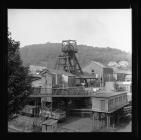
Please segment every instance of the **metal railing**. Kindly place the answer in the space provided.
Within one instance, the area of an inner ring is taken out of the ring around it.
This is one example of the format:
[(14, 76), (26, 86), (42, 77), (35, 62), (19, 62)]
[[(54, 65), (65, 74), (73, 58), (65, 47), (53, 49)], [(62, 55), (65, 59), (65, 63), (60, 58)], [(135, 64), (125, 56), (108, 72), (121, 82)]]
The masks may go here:
[(63, 96), (68, 95), (72, 95), (77, 96), (78, 95), (87, 96), (91, 96), (92, 95), (92, 91), (86, 91), (84, 87), (63, 87), (65, 88), (61, 87), (63, 88), (33, 88), (32, 96), (33, 95), (45, 94), (48, 95), (65, 95)]

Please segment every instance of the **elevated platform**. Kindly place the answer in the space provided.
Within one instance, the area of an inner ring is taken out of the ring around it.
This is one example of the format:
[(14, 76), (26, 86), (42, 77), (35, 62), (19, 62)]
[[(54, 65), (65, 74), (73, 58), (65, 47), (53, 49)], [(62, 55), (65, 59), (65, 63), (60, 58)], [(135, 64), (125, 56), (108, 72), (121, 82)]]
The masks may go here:
[(54, 88), (50, 89), (46, 88), (45, 89), (41, 88), (34, 88), (33, 92), (34, 93), (29, 96), (31, 97), (89, 97), (94, 96), (94, 92), (92, 91), (87, 91), (82, 87), (77, 88), (79, 87), (67, 87), (65, 88)]

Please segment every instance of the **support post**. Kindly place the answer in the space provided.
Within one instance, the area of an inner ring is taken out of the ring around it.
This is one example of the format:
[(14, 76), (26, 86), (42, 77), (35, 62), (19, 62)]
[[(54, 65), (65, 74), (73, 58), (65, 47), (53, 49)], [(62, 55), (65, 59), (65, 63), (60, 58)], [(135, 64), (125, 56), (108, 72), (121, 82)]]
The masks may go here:
[(113, 130), (115, 127), (115, 115), (113, 115)]
[(117, 112), (117, 125), (119, 125), (119, 112)]
[(100, 112), (98, 112), (98, 129), (100, 129)]
[(102, 128), (102, 115), (101, 114), (103, 113), (100, 113), (100, 128)]
[(111, 127), (110, 126), (110, 117), (108, 113), (107, 115), (107, 128)]
[(113, 122), (113, 126), (112, 124), (113, 130), (115, 128), (114, 121)]
[(111, 123), (110, 119), (111, 117), (109, 113), (109, 128)]
[(94, 112), (92, 112), (92, 130), (94, 130)]

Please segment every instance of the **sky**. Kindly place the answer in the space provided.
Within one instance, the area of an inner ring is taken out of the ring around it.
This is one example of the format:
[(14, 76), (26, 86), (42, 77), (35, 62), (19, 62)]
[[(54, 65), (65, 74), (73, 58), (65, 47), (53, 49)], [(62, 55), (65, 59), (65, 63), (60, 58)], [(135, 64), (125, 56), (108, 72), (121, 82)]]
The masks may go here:
[(70, 40), (76, 40), (78, 45), (82, 44), (95, 47), (108, 47), (115, 48), (131, 53), (132, 49), (131, 44), (132, 44), (131, 33), (132, 29), (131, 28), (132, 24), (131, 23), (131, 9), (8, 9), (8, 26), (9, 30), (12, 34), (12, 38), (17, 41), (20, 41), (20, 47), (23, 47), (27, 45), (36, 44), (43, 44), (48, 42), (55, 43), (60, 43), (64, 40), (72, 39)]

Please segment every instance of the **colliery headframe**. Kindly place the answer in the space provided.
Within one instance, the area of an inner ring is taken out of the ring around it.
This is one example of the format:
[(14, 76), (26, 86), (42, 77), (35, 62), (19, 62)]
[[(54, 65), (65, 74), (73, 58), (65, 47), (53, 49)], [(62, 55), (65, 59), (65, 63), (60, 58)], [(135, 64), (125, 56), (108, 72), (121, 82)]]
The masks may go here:
[(61, 70), (60, 69), (65, 71), (68, 72), (69, 72), (76, 75), (82, 75), (83, 73), (82, 69), (81, 69), (80, 65), (76, 56), (76, 52), (77, 54), (78, 52), (77, 44), (75, 40), (63, 40), (62, 43), (62, 53), (63, 54), (59, 55), (57, 62), (56, 67), (57, 70)]

